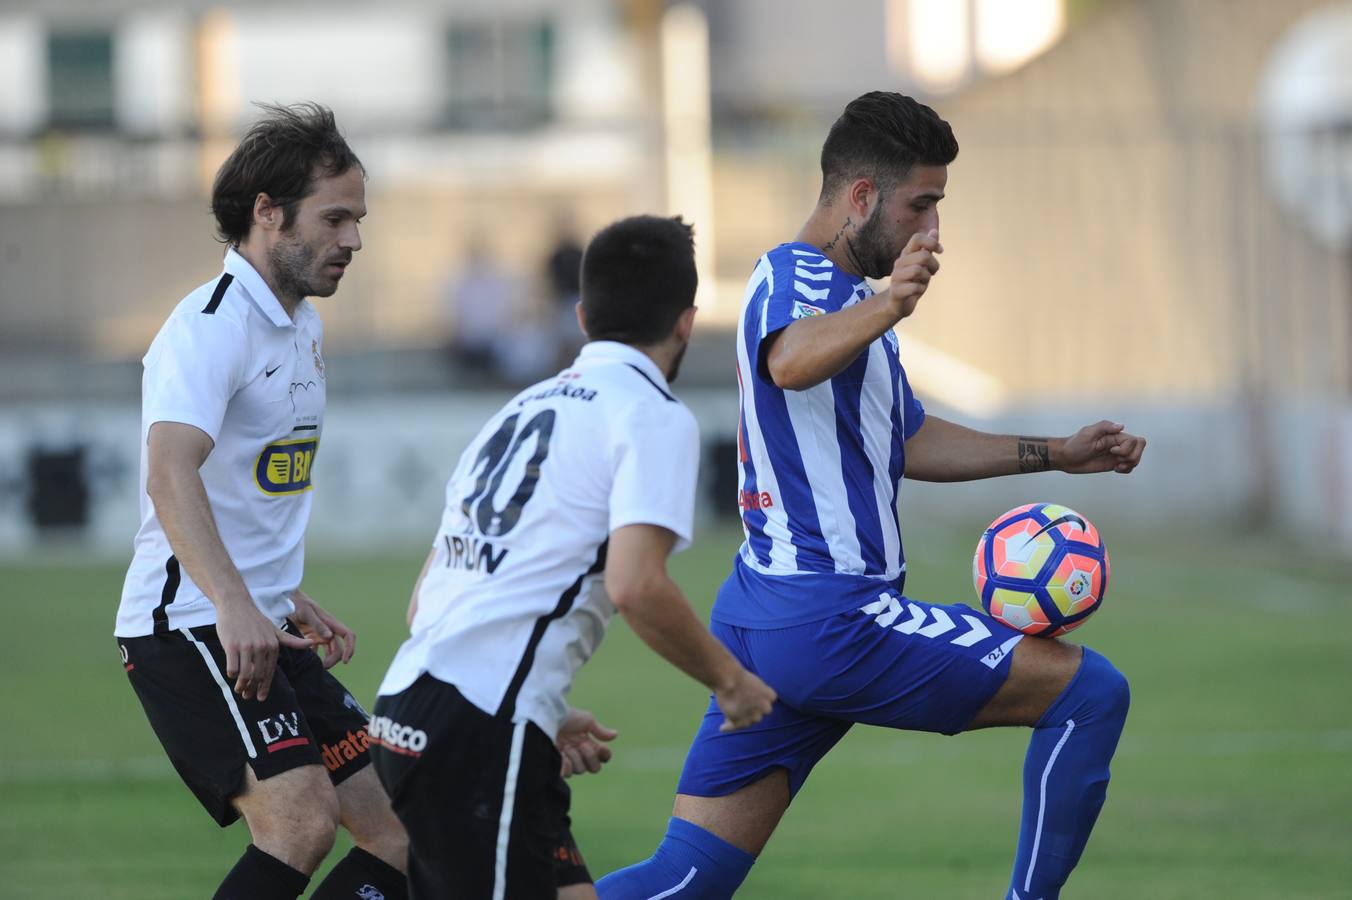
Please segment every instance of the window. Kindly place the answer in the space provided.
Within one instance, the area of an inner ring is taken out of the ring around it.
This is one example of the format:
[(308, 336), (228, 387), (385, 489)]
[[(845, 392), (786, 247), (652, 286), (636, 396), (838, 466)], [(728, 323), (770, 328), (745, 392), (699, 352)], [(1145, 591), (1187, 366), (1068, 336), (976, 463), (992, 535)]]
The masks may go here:
[(447, 38), (448, 68), (448, 94), (447, 121), (453, 128), (520, 128), (539, 124), (550, 118), (554, 41), (553, 27), (547, 22), (492, 22), (456, 23), (450, 27)]
[(113, 41), (111, 32), (106, 30), (85, 30), (81, 31), (55, 31), (49, 34), (47, 45), (47, 72), (50, 103), (49, 125), (54, 128), (106, 130), (114, 127), (113, 57)]

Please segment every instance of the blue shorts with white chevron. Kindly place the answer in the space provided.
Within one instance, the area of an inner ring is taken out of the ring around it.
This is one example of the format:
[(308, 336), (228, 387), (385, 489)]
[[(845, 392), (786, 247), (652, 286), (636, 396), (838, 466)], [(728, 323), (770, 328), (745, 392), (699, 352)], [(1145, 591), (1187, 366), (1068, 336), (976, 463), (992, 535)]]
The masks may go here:
[(744, 665), (774, 687), (780, 695), (771, 714), (752, 727), (732, 732), (719, 732), (724, 718), (712, 700), (687, 756), (677, 792), (697, 796), (723, 796), (759, 779), (775, 766), (788, 769), (790, 791), (796, 793), (817, 761), (856, 723), (955, 735), (966, 727), (1007, 678), (1013, 648), (1025, 635), (964, 604), (934, 605), (885, 592), (861, 608), (807, 624), (775, 629), (751, 629), (713, 621), (712, 631)]

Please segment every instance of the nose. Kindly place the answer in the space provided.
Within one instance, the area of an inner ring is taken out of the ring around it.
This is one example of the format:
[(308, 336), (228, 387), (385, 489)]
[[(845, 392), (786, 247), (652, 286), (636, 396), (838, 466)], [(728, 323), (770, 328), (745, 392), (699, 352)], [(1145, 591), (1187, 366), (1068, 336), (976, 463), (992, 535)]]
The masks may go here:
[(355, 252), (361, 249), (362, 245), (359, 228), (360, 227), (354, 222), (344, 229), (341, 235), (340, 242), (342, 248)]

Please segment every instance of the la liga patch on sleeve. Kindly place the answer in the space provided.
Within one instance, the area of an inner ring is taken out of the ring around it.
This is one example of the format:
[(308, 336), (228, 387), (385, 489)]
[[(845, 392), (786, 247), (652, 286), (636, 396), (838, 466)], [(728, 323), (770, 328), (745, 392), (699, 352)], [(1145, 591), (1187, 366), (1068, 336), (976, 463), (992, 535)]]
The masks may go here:
[(792, 316), (795, 319), (818, 316), (826, 314), (826, 310), (820, 307), (814, 306), (801, 301), (796, 300), (793, 305)]

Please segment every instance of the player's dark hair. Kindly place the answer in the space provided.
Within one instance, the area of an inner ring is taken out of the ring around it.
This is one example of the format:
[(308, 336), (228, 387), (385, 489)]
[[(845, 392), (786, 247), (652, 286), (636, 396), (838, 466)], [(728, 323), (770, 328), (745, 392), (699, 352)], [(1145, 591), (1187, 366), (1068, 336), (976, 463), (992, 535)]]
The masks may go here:
[(291, 228), (299, 202), (314, 192), (317, 178), (340, 176), (353, 167), (364, 168), (337, 128), (332, 110), (315, 102), (290, 105), (257, 104), (264, 112), (263, 117), (253, 124), (216, 174), (212, 191), (211, 206), (220, 240), (234, 247), (247, 237), (252, 226), (254, 204), (258, 194), (265, 193), (283, 210), (283, 230)]
[(651, 345), (669, 336), (680, 315), (693, 305), (698, 279), (694, 259), (692, 227), (681, 219), (641, 215), (617, 221), (596, 233), (585, 250), (581, 267), (581, 301), (590, 339), (617, 341), (637, 345)]
[(894, 92), (873, 91), (865, 94), (850, 102), (831, 128), (821, 151), (822, 199), (830, 199), (844, 186), (861, 177), (872, 179), (882, 193), (887, 193), (917, 165), (946, 166), (956, 158), (959, 149), (950, 125), (931, 108), (910, 97)]

